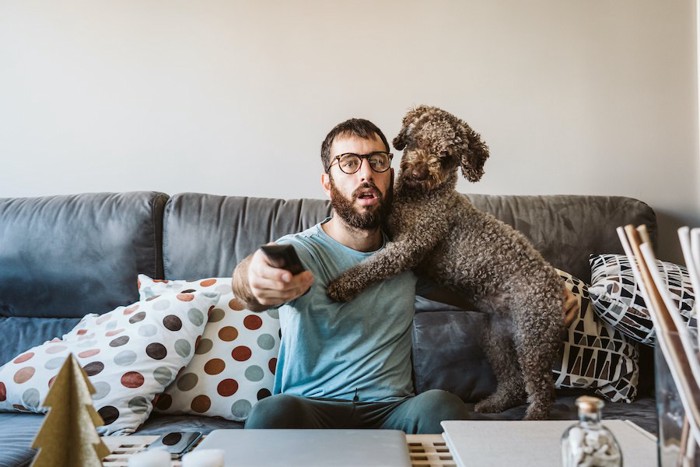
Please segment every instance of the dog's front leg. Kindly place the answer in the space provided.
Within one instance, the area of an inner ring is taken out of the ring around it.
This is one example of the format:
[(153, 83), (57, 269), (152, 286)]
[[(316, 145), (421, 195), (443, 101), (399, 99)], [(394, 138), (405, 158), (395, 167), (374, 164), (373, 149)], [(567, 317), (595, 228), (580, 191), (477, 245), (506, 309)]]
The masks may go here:
[(395, 276), (416, 266), (424, 256), (421, 251), (411, 248), (411, 242), (405, 242), (397, 241), (388, 243), (384, 249), (341, 274), (329, 284), (327, 291), (328, 296), (335, 301), (344, 302), (350, 301), (369, 286)]

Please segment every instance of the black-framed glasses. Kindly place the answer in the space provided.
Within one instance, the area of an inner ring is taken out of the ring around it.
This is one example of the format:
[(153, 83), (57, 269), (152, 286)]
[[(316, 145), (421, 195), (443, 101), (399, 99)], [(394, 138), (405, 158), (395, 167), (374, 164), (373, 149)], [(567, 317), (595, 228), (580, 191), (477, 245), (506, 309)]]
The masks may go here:
[(347, 174), (354, 174), (360, 170), (363, 160), (364, 159), (368, 160), (369, 165), (374, 172), (381, 173), (386, 172), (390, 167), (393, 154), (382, 151), (377, 151), (367, 154), (344, 153), (336, 156), (328, 167), (328, 171), (330, 171), (330, 167), (337, 162), (341, 171)]

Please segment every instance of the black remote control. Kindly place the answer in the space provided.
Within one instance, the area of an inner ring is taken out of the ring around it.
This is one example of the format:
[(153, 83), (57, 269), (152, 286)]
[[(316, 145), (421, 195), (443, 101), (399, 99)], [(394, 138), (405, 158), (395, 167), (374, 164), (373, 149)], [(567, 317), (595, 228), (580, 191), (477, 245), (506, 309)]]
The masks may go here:
[(269, 259), (271, 259), (276, 266), (287, 270), (295, 275), (305, 270), (293, 246), (288, 244), (280, 245), (275, 244), (271, 245), (264, 245), (260, 247)]

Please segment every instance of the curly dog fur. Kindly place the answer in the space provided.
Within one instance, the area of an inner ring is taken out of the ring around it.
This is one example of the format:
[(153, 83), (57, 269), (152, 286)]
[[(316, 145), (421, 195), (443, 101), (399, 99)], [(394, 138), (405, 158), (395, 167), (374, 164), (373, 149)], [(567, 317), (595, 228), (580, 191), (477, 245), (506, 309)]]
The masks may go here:
[(329, 285), (328, 295), (336, 301), (349, 301), (367, 287), (409, 269), (425, 274), (438, 284), (452, 289), (465, 296), (479, 310), (489, 314), (488, 332), (484, 337), (484, 348), (497, 380), (497, 391), (475, 405), (477, 412), (499, 412), (528, 400), (529, 404), (525, 419), (542, 419), (547, 417), (554, 398), (552, 369), (562, 328), (563, 284), (557, 274), (521, 233), (490, 215), (476, 209), (467, 198), (456, 191), (458, 166), (470, 182), (478, 181), (483, 174), (483, 166), (489, 155), (488, 148), (467, 124), (450, 113), (434, 107), (421, 106), (406, 113), (400, 133), (392, 142), (397, 150), (405, 149), (401, 162), (399, 175), (394, 191), (394, 202), (387, 228), (392, 239), (383, 250), (339, 276)]

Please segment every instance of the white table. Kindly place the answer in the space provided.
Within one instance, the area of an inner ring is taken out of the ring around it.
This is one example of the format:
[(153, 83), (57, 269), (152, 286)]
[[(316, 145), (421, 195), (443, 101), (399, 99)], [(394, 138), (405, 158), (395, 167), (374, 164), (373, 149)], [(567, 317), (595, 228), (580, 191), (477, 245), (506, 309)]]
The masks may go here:
[[(407, 435), (407, 445), (413, 467), (454, 467), (454, 461), (444, 440), (441, 435)], [(134, 435), (130, 436), (109, 436), (101, 438), (112, 452), (103, 461), (104, 467), (127, 467), (129, 456), (142, 451), (159, 437), (154, 435)], [(174, 467), (181, 467), (181, 461), (175, 460), (170, 464)]]
[[(564, 431), (576, 421), (568, 420), (544, 421), (503, 421), (476, 420), (443, 422), (445, 440), (457, 465), (461, 467), (477, 466), (482, 467), (519, 466), (560, 467), (562, 462), (560, 440)], [(621, 446), (624, 465), (639, 467), (657, 467), (656, 437), (632, 422), (619, 420), (607, 420), (602, 423), (614, 434)]]
[[(572, 425), (575, 421), (495, 421), (462, 421), (464, 433), (458, 439), (466, 442), (470, 451), (468, 461), (463, 464), (441, 435), (407, 435), (407, 443), (413, 467), (452, 467), (456, 464), (462, 466), (561, 466), (560, 438), (565, 429)], [(609, 420), (603, 422), (616, 436), (622, 447), (624, 464), (629, 466), (642, 467), (657, 466), (656, 437), (630, 422)], [(138, 436), (127, 436), (105, 437), (103, 439), (113, 453), (103, 460), (104, 467), (127, 467), (129, 456), (145, 449), (157, 436)], [(172, 466), (178, 467), (182, 464), (178, 461), (173, 461)]]

